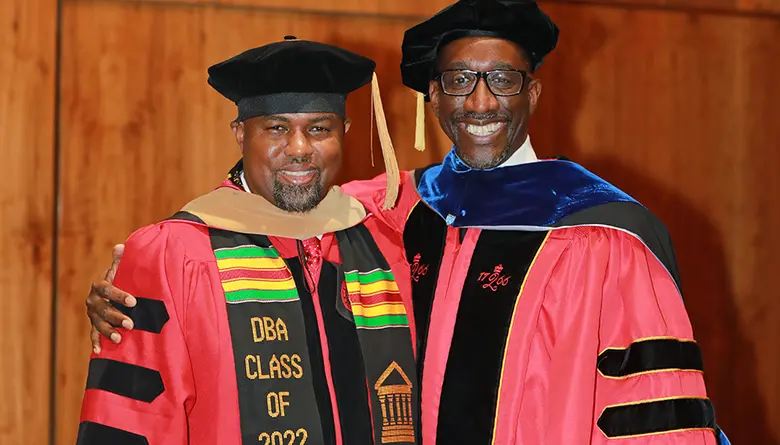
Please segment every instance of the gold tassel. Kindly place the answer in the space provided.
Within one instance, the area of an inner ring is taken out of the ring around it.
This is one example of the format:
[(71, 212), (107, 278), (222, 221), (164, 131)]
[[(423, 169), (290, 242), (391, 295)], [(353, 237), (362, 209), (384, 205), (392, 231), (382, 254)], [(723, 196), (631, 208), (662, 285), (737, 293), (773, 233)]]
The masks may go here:
[[(370, 131), (369, 135), (370, 139), (370, 153), (371, 167), (374, 168), (375, 166), (374, 160), (373, 143), (374, 139), (373, 135), (374, 119), (375, 119), (374, 114), (374, 106), (372, 101), (370, 108)], [(372, 93), (372, 99), (373, 97), (373, 91)]]
[(381, 99), (378, 81), (376, 74), (374, 73), (372, 79), (372, 104), (375, 110), (374, 114), (376, 119), (377, 129), (385, 164), (387, 178), (386, 195), (383, 207), (385, 210), (393, 208), (398, 197), (400, 180), (400, 173), (386, 121), (385, 115)]
[(425, 97), (423, 93), (417, 92), (416, 95), (416, 106), (417, 104), (416, 113), (415, 142), (414, 146), (416, 150), (421, 151), (425, 150)]

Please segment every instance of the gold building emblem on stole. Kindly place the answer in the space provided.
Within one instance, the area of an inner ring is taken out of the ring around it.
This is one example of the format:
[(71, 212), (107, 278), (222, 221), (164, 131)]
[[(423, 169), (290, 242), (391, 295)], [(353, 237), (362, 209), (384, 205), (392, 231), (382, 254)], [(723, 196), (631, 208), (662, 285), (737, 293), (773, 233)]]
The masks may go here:
[[(394, 360), (378, 379), (374, 386), (377, 391), (381, 407), (381, 411), (383, 420), (381, 438), (382, 443), (414, 443), (415, 439), (414, 425), (412, 411), (412, 384), (400, 366)], [(406, 384), (384, 385), (385, 381), (390, 377), (393, 371), (397, 372)]]

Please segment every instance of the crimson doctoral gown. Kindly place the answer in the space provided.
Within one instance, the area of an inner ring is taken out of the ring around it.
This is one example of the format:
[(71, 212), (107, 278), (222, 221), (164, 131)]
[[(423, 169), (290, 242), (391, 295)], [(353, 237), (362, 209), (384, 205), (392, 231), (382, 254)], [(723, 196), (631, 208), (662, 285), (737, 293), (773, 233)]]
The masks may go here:
[(400, 205), (392, 212), (380, 213), (384, 180), (345, 184), (344, 191), (355, 196), (404, 236), (405, 251), (411, 274), (422, 389), (422, 445), (487, 444), (509, 445), (530, 444), (716, 444), (720, 434), (704, 384), (701, 353), (695, 341), (681, 294), (674, 252), (666, 229), (651, 213), (628, 196), (571, 162), (546, 161), (476, 173), (454, 162), (450, 154), (443, 165), (403, 175)]
[[(234, 174), (219, 189), (194, 201), (168, 220), (141, 229), (130, 235), (114, 284), (138, 298), (137, 307), (125, 311), (136, 322), (134, 331), (122, 331), (123, 341), (118, 345), (102, 340), (102, 353), (91, 357), (77, 444), (168, 445), (310, 444), (365, 445), (393, 436), (397, 443), (414, 443), (417, 421), (418, 391), (413, 353), (414, 335), (408, 274), (397, 234), (368, 214), (358, 202), (334, 189), (315, 210), (303, 216), (286, 215), (262, 199), (237, 188)], [(298, 241), (323, 234), (321, 244), (324, 256), (320, 271), (309, 270)], [(377, 263), (366, 270), (347, 270), (347, 258), (369, 254), (378, 247)], [(370, 242), (346, 251), (343, 244), (358, 245), (352, 230)]]

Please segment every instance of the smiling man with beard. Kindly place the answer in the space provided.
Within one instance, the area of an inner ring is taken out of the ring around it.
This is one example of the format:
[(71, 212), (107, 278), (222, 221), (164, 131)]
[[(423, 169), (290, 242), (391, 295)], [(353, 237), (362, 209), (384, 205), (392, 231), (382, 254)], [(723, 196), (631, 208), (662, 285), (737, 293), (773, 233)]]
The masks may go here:
[(420, 200), (412, 209), (396, 209), (409, 215), (396, 229), (403, 231), (407, 260), (426, 272), (411, 275), (422, 388), (422, 440), (424, 445), (486, 444), (714, 444), (727, 441), (716, 426), (714, 410), (706, 392), (701, 357), (682, 298), (678, 269), (669, 235), (661, 222), (635, 199), (575, 163), (563, 159), (537, 160), (528, 135), (528, 124), (541, 97), (542, 85), (533, 74), (557, 44), (559, 29), (533, 0), (462, 0), (405, 32), (401, 70), (404, 83), (429, 101), (442, 128), (455, 145), (442, 164), (414, 172)]
[[(121, 345), (107, 342), (91, 356), (77, 444), (81, 445), (290, 444), (364, 445), (389, 439), (396, 443), (417, 443), (418, 389), (408, 295), (408, 270), (400, 247), (401, 238), (332, 183), (341, 165), (343, 138), (351, 123), (345, 118), (346, 94), (372, 81), (375, 62), (359, 55), (322, 43), (290, 39), (250, 50), (209, 68), (209, 84), (237, 105), (238, 116), (231, 126), (243, 157), (219, 188), (186, 204), (181, 211), (165, 221), (139, 229), (129, 237), (114, 280), (117, 286), (131, 293), (129, 307), (101, 312), (110, 321), (126, 322)], [(396, 170), (376, 84), (372, 82), (377, 121), (388, 171)], [(394, 202), (397, 184), (387, 183), (388, 206)], [(119, 332), (108, 332), (118, 344)]]
[(678, 268), (669, 235), (661, 222), (635, 199), (573, 162), (563, 159), (537, 160), (528, 133), (528, 124), (541, 98), (542, 84), (533, 74), (558, 42), (559, 29), (533, 0), (461, 0), (405, 32), (401, 70), (403, 83), (418, 92), (419, 100), (427, 100), (453, 147), (441, 164), (415, 171), (407, 187), (416, 187), (421, 200), (390, 212), (378, 213), (381, 202), (369, 193), (356, 193), (363, 203), (402, 233), (412, 280), (421, 391), (422, 444), (426, 445), (605, 444), (728, 444), (716, 424), (713, 406), (706, 394), (701, 355), (682, 299)]
[[(528, 136), (528, 122), (536, 107), (541, 91), (541, 83), (528, 75), (533, 71), (528, 58), (508, 40), (465, 37), (442, 47), (438, 60), (436, 86), (430, 94), (435, 95), (434, 110), (442, 128), (451, 139), (457, 156), (474, 169), (487, 170), (505, 163), (517, 151), (526, 156), (533, 153)], [(480, 61), (472, 60), (468, 54), (481, 54)], [(442, 94), (452, 99), (440, 100)], [(525, 89), (527, 94), (520, 94)]]

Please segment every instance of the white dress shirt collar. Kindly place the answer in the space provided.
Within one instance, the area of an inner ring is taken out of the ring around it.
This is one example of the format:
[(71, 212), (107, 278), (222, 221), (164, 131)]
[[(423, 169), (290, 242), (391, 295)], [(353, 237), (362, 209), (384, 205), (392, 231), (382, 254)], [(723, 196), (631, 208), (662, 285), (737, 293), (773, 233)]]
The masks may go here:
[(523, 144), (506, 160), (496, 168), (518, 165), (520, 164), (538, 161), (536, 154), (531, 144), (530, 136), (527, 136)]

